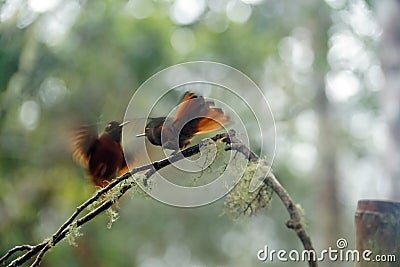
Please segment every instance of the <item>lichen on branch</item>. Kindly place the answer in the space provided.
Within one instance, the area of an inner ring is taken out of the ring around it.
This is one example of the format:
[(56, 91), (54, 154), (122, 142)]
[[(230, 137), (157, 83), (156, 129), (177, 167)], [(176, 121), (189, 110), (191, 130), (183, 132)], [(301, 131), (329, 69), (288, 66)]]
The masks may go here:
[(268, 174), (269, 168), (264, 168), (264, 166), (268, 166), (265, 160), (260, 159), (259, 161), (249, 161), (245, 171), (241, 179), (238, 183), (227, 195), (224, 202), (224, 212), (231, 215), (236, 218), (242, 215), (254, 216), (262, 209), (268, 210), (271, 204), (272, 196), (272, 189), (267, 184), (263, 183), (253, 191), (250, 190), (250, 185), (253, 179), (260, 180), (264, 180)]

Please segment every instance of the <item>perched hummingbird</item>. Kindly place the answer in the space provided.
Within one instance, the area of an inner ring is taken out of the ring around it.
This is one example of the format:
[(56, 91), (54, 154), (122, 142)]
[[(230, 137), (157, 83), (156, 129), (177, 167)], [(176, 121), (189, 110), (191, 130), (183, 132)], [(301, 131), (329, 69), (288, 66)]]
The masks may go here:
[(214, 102), (210, 101), (205, 101), (203, 97), (187, 91), (183, 96), (180, 102), (175, 115), (173, 118), (165, 117), (149, 118), (144, 133), (136, 136), (146, 136), (149, 141), (154, 145), (177, 151), (187, 146), (195, 135), (212, 132), (218, 130), (224, 126), (222, 125), (229, 121), (229, 117), (225, 115), (222, 109), (214, 107)]
[(121, 144), (121, 139), (122, 127), (129, 122), (120, 123), (116, 121), (110, 121), (102, 133), (98, 136), (96, 132), (91, 127), (85, 126), (79, 127), (74, 133), (72, 144), (73, 158), (83, 166), (86, 168), (92, 182), (96, 185), (102, 187), (106, 186), (109, 182), (117, 176), (122, 174), (128, 170)]

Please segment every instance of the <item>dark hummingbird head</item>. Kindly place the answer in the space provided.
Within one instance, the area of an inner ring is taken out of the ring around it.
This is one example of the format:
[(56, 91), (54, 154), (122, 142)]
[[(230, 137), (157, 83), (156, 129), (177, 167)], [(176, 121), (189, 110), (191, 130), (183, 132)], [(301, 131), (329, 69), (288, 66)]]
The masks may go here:
[(121, 141), (122, 127), (128, 123), (128, 121), (126, 121), (122, 123), (120, 123), (116, 121), (112, 121), (108, 123), (103, 132), (102, 136), (105, 135), (112, 139), (114, 141), (119, 142)]
[(139, 137), (146, 136), (150, 142), (154, 145), (161, 146), (162, 144), (162, 132), (164, 128), (165, 130), (165, 124), (167, 124), (167, 129), (172, 124), (172, 120), (171, 118), (163, 117), (158, 117), (154, 118), (148, 118), (148, 119), (144, 133), (136, 135), (136, 137)]

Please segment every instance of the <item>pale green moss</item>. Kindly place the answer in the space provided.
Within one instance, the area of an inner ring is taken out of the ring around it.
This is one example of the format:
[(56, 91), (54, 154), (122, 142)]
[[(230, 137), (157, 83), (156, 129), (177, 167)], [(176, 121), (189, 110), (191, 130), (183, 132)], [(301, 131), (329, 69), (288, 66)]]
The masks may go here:
[(208, 165), (211, 164), (215, 157), (218, 151), (218, 149), (216, 143), (212, 139), (208, 138), (202, 140), (199, 146), (199, 150), (201, 155), (205, 155), (206, 161), (205, 159), (204, 165)]
[[(272, 193), (272, 189), (262, 182), (254, 191), (250, 191), (250, 185), (253, 179), (263, 181), (267, 176), (270, 171), (269, 167), (263, 159), (258, 162), (249, 162), (240, 180), (237, 184), (226, 196), (224, 204), (224, 212), (230, 214), (236, 218), (241, 215), (246, 215), (251, 216), (257, 214), (262, 209), (268, 209), (270, 205)], [(242, 162), (237, 164), (243, 164)]]
[(106, 210), (106, 213), (109, 217), (109, 222), (107, 224), (107, 228), (110, 229), (111, 229), (111, 228), (113, 224), (113, 223), (117, 221), (119, 217), (119, 214), (114, 208), (110, 207), (110, 208)]
[(305, 212), (301, 205), (300, 204), (296, 204), (296, 208), (298, 213), (300, 216), (300, 223), (304, 229), (305, 227), (306, 229), (306, 225), (307, 227), (304, 217), (305, 219)]
[(143, 194), (144, 196), (148, 196), (143, 191), (137, 184), (136, 178), (139, 181), (143, 181), (143, 178), (145, 178), (144, 174), (136, 174), (122, 181), (117, 185), (93, 203), (86, 208), (90, 211), (94, 210), (107, 201), (111, 201), (113, 204), (113, 206), (106, 210), (106, 213), (109, 217), (109, 222), (107, 223), (107, 227), (109, 230), (112, 226), (112, 224), (120, 217), (116, 209), (118, 208), (118, 200), (122, 195), (121, 191), (125, 191), (127, 188), (131, 199), (139, 193)]
[(73, 246), (77, 247), (76, 238), (81, 236), (84, 234), (80, 232), (81, 226), (78, 227), (76, 221), (72, 222), (74, 223), (71, 223), (68, 229), (68, 231), (65, 237), (67, 240), (69, 244), (69, 245)]
[(209, 138), (206, 138), (201, 141), (199, 148), (201, 157), (205, 160), (201, 161), (201, 166), (199, 166), (201, 170), (200, 174), (194, 178), (191, 185), (196, 186), (201, 178), (208, 179), (211, 177), (214, 179), (222, 174), (226, 171), (229, 161), (230, 153), (225, 152), (226, 144), (218, 140), (216, 142)]

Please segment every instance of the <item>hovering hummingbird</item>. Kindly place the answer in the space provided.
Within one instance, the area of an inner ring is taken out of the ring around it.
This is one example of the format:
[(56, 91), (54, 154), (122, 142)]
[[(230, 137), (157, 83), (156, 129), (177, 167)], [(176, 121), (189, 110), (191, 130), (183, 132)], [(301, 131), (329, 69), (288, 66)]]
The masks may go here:
[(214, 102), (210, 101), (205, 101), (203, 97), (190, 92), (185, 92), (177, 108), (176, 114), (173, 118), (167, 117), (163, 117), (149, 118), (145, 128), (145, 133), (137, 135), (137, 137), (144, 136), (154, 145), (177, 151), (187, 146), (195, 135), (212, 132), (218, 130), (223, 127), (223, 124), (229, 122), (229, 117), (225, 115), (222, 109), (214, 107)]
[(99, 136), (91, 127), (85, 126), (79, 127), (74, 133), (72, 144), (73, 159), (80, 163), (87, 171), (92, 182), (97, 186), (104, 187), (113, 179), (117, 176), (122, 174), (128, 170), (121, 144), (121, 139), (122, 127), (129, 122), (120, 123), (116, 121), (110, 121), (107, 125), (102, 133)]

